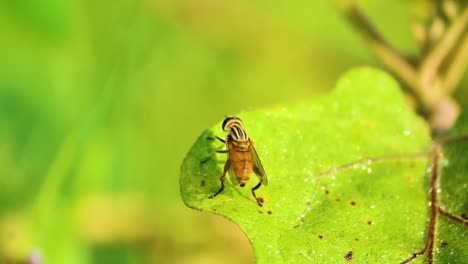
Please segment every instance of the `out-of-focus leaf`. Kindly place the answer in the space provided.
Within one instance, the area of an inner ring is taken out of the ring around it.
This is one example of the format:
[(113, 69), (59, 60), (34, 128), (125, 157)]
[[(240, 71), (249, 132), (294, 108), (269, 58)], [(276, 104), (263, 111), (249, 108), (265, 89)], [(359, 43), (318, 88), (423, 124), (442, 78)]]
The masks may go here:
[(0, 13), (4, 8), (6, 12), (2, 12), (3, 14), (7, 14), (13, 21), (25, 28), (41, 34), (52, 36), (60, 36), (65, 30), (68, 23), (66, 13), (66, 9), (67, 1), (59, 0), (25, 0), (21, 1), (4, 1), (0, 2)]

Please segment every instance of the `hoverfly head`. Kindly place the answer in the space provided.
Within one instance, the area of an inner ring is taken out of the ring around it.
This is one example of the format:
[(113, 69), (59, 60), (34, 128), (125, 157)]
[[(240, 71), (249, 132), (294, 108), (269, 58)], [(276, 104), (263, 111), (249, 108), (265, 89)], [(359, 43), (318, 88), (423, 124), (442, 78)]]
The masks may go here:
[(222, 127), (223, 129), (229, 137), (235, 141), (248, 141), (249, 139), (246, 133), (243, 128), (243, 125), (242, 120), (236, 117), (227, 117), (224, 121)]
[(227, 133), (229, 133), (231, 128), (233, 127), (237, 127), (241, 129), (243, 129), (243, 124), (242, 120), (236, 117), (232, 117), (230, 116), (225, 118), (222, 124), (222, 129)]

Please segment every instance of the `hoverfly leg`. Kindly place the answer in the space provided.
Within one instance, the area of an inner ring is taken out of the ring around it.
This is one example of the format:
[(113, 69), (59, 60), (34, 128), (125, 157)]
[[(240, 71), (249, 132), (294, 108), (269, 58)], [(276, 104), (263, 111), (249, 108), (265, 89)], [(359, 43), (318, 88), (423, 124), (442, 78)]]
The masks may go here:
[(224, 177), (222, 177), (224, 176), (220, 177), (221, 184), (221, 188), (214, 194), (209, 197), (211, 199), (213, 199), (215, 197), (224, 190)]
[(263, 198), (259, 197), (257, 199), (256, 193), (255, 195), (255, 190), (257, 190), (262, 184), (260, 181), (257, 185), (252, 188), (252, 194), (255, 199), (256, 200), (258, 205), (261, 206), (263, 206)]
[(209, 156), (206, 158), (200, 161), (201, 164), (202, 162), (202, 164), (206, 162), (212, 158), (213, 157), (215, 153), (228, 153), (228, 150), (216, 150), (212, 152), (211, 152)]
[(211, 140), (217, 139), (223, 143), (225, 143), (227, 142), (223, 139), (217, 136), (215, 137), (209, 137), (206, 139)]
[[(211, 152), (209, 156), (202, 160), (200, 163), (202, 163), (202, 164), (206, 162), (211, 159), (214, 155), (216, 153), (228, 153), (228, 150), (215, 150)], [(224, 143), (226, 142), (225, 140), (217, 136), (215, 137), (207, 137), (208, 140), (212, 140), (217, 139), (220, 141)]]
[(228, 159), (225, 164), (223, 172), (220, 178), (221, 184), (221, 188), (214, 194), (209, 197), (211, 199), (218, 195), (220, 193), (224, 190), (224, 184), (225, 176), (227, 172), (229, 169), (231, 163), (229, 159)]
[(212, 152), (211, 154), (210, 152), (210, 155), (204, 159), (199, 162), (202, 164), (206, 162), (212, 158), (215, 153), (216, 152)]

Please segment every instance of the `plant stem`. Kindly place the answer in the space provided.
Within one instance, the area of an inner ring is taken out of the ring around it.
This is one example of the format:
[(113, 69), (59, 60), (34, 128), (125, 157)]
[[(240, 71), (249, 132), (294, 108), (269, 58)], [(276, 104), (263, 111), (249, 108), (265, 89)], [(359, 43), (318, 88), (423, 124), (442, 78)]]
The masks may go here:
[(468, 35), (465, 36), (459, 48), (456, 53), (456, 55), (453, 59), (452, 63), (448, 67), (442, 86), (446, 95), (452, 95), (455, 90), (458, 84), (462, 78), (465, 71), (468, 65)]
[[(423, 86), (431, 86), (430, 83), (432, 83), (440, 70), (441, 65), (454, 49), (461, 35), (465, 32), (468, 25), (468, 6), (463, 12), (454, 22), (443, 36), (442, 38), (423, 60), (420, 67), (419, 73)], [(465, 62), (467, 59), (465, 56)]]
[[(359, 32), (363, 37), (371, 49), (378, 58), (385, 66), (389, 70), (405, 83), (408, 87), (409, 91), (413, 93), (418, 101), (424, 98), (423, 92), (420, 88), (417, 72), (415, 67), (386, 41), (382, 37), (356, 4), (352, 4), (347, 8), (343, 10), (346, 17), (350, 22)], [(424, 102), (417, 102), (420, 104), (424, 104)]]
[[(406, 89), (413, 95), (420, 113), (428, 120), (443, 120), (435, 117), (441, 117), (446, 109), (440, 106), (445, 102), (452, 101), (451, 97), (462, 77), (468, 65), (468, 6), (463, 6), (463, 10), (458, 16), (454, 18), (450, 26), (437, 43), (427, 54), (416, 59), (416, 63), (411, 63), (411, 61), (400, 53), (385, 40), (354, 1), (349, 1), (343, 10), (344, 15), (363, 37), (369, 47), (384, 66), (406, 85)], [(455, 119), (443, 124), (431, 124), (433, 130), (448, 129), (455, 121), (457, 114), (455, 114)], [(450, 111), (457, 113), (458, 106), (454, 104)]]

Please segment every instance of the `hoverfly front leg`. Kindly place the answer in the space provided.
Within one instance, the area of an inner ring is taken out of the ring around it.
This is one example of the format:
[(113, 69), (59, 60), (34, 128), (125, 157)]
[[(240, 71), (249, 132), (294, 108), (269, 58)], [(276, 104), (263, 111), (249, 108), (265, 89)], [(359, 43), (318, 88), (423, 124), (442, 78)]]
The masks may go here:
[(211, 140), (217, 139), (223, 143), (226, 143), (225, 140), (217, 136), (215, 137), (209, 137), (206, 139)]
[(203, 164), (204, 163), (211, 159), (214, 155), (216, 153), (228, 153), (228, 150), (214, 150), (216, 151), (212, 151), (209, 156), (201, 161), (199, 162)]
[[(228, 153), (228, 150), (214, 150), (216, 151), (212, 151), (209, 156), (201, 161), (200, 163), (202, 163), (202, 164), (206, 162), (212, 158), (215, 153)], [(217, 136), (215, 137), (209, 137), (206, 139), (211, 140), (217, 139), (222, 142), (225, 143), (225, 140)]]
[(259, 197), (258, 199), (255, 193), (255, 189), (256, 190), (260, 187), (262, 183), (260, 181), (257, 185), (252, 188), (252, 194), (255, 199), (258, 202), (256, 203), (260, 206), (263, 206), (263, 198)]
[(211, 199), (218, 195), (220, 193), (224, 190), (224, 184), (225, 176), (230, 167), (231, 163), (229, 159), (226, 162), (224, 167), (223, 172), (220, 178), (221, 184), (221, 188), (214, 194), (209, 197)]
[[(221, 188), (214, 194), (209, 197), (211, 199), (218, 195), (220, 193), (224, 190), (224, 184), (225, 176), (230, 167), (231, 163), (229, 159), (228, 159), (225, 164), (223, 172), (220, 178), (221, 184)], [(209, 160), (213, 157), (215, 153), (228, 153), (228, 150), (215, 150), (211, 152), (209, 156), (201, 161), (202, 164)], [(206, 139), (211, 140), (217, 139), (220, 141), (224, 143), (226, 143), (227, 142), (223, 139), (217, 136), (215, 137), (209, 137)]]

